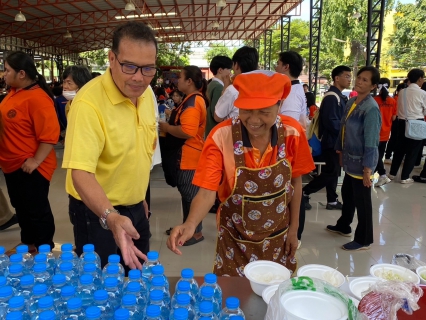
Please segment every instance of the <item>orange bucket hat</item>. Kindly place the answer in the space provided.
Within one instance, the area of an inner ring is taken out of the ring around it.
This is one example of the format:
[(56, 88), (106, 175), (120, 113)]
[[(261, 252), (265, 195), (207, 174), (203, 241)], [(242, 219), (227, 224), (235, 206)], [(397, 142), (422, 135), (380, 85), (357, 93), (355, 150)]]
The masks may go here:
[(233, 84), (235, 88), (239, 93), (238, 97), (233, 104), (238, 108), (245, 109), (260, 109), (270, 107), (274, 105), (279, 101), (285, 99), (291, 91), (291, 82), (288, 76), (273, 71), (263, 70), (257, 70), (251, 72), (239, 74), (235, 78)]

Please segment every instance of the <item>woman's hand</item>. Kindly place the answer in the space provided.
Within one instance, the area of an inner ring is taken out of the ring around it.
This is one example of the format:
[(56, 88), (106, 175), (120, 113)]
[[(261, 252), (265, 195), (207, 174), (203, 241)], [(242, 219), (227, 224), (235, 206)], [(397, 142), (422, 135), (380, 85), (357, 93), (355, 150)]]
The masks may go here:
[(363, 174), (363, 185), (368, 188), (372, 186), (371, 175), (372, 171), (370, 170), (368, 170), (364, 169)]
[(166, 122), (159, 122), (159, 128), (161, 132), (166, 133), (168, 132), (168, 129), (170, 125)]
[(167, 247), (176, 254), (181, 255), (182, 255), (182, 253), (178, 248), (178, 246), (181, 246), (194, 235), (196, 225), (195, 227), (189, 224), (185, 223), (184, 223), (173, 228), (167, 241)]
[(287, 237), (285, 245), (285, 253), (288, 257), (290, 259), (294, 258), (295, 255), (297, 250), (298, 242), (297, 234), (297, 230), (293, 231), (294, 230), (289, 230), (287, 234)]
[(33, 158), (28, 158), (23, 164), (21, 167), (22, 170), (27, 173), (30, 174), (37, 168), (38, 168), (40, 164)]

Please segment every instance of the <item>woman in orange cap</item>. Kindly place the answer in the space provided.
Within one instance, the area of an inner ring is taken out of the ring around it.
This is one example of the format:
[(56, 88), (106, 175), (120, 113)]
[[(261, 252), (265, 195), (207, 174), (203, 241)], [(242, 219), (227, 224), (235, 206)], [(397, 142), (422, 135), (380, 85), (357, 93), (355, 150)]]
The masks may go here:
[(239, 117), (225, 121), (215, 127), (206, 140), (193, 183), (201, 188), (192, 202), (189, 215), (185, 223), (174, 228), (167, 242), (168, 248), (177, 254), (182, 254), (178, 247), (192, 236), (197, 225), (207, 214), (214, 203), (217, 191), (221, 204), (217, 214), (218, 235), (214, 272), (218, 275), (243, 276), (245, 264), (260, 259), (273, 261), (283, 264), (292, 272), (296, 269), (295, 253), (298, 245), (297, 233), (302, 185), (301, 176), (313, 170), (314, 166), (304, 131), (298, 122), (290, 117), (278, 114), (280, 102), (287, 97), (291, 89), (291, 83), (287, 76), (270, 71), (255, 71), (236, 76), (234, 86), (240, 92), (235, 104), (239, 109)]

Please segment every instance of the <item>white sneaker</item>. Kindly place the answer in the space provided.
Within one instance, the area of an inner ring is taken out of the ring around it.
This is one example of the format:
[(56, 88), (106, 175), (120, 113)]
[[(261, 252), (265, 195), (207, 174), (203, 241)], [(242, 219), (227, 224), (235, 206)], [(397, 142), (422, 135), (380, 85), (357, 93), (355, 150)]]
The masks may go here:
[(409, 184), (414, 182), (414, 180), (410, 178), (403, 180), (401, 180), (401, 184)]
[(387, 176), (381, 176), (378, 180), (376, 184), (375, 183), (375, 187), (379, 187), (391, 182), (391, 178), (390, 180)]
[(384, 164), (392, 164), (392, 160), (390, 159), (385, 159), (384, 162)]
[(394, 180), (395, 178), (395, 176), (388, 174), (388, 177), (390, 180)]

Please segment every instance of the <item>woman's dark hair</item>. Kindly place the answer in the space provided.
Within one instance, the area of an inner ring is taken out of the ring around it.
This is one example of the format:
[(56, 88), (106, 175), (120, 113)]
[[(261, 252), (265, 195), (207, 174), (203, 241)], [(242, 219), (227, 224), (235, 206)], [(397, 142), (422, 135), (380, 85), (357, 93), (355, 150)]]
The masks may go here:
[(177, 89), (176, 89), (172, 91), (169, 96), (172, 97), (175, 93), (182, 97), (183, 98), (185, 94)]
[[(386, 102), (386, 100), (389, 95), (390, 80), (387, 78), (380, 78), (379, 83), (379, 85), (383, 85), (381, 88), (379, 93), (381, 98), (383, 102)], [(388, 86), (385, 86), (386, 85)]]
[(11, 52), (6, 58), (5, 61), (9, 66), (17, 72), (21, 71), (25, 71), (27, 77), (38, 84), (41, 89), (43, 89), (50, 98), (54, 101), (54, 96), (46, 82), (45, 78), (39, 74), (31, 57), (27, 54), (21, 51)]
[(71, 77), (74, 82), (78, 87), (80, 90), (88, 81), (92, 80), (92, 76), (90, 72), (87, 67), (79, 65), (73, 65), (75, 66), (70, 66), (66, 67), (63, 73), (63, 77), (64, 81), (67, 77), (71, 76)]
[(357, 73), (357, 77), (358, 76), (362, 73), (367, 71), (371, 73), (371, 81), (372, 85), (376, 85), (379, 84), (380, 78), (380, 73), (378, 69), (372, 66), (364, 66), (366, 67), (362, 67)]
[(394, 96), (398, 96), (399, 92), (404, 89), (407, 88), (407, 84), (405, 83), (402, 83), (398, 84), (398, 85), (394, 93)]
[(193, 82), (196, 89), (200, 90), (205, 101), (206, 105), (207, 108), (209, 105), (208, 99), (206, 97), (207, 84), (207, 80), (203, 78), (202, 72), (200, 68), (196, 66), (186, 66), (183, 68), (186, 80), (191, 79)]

